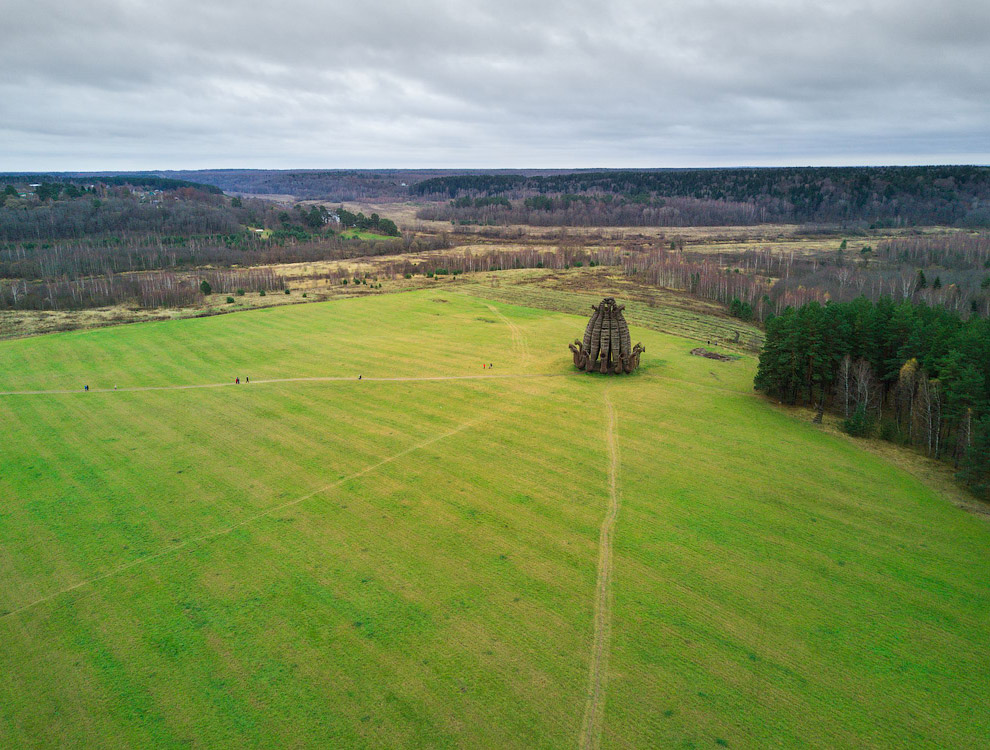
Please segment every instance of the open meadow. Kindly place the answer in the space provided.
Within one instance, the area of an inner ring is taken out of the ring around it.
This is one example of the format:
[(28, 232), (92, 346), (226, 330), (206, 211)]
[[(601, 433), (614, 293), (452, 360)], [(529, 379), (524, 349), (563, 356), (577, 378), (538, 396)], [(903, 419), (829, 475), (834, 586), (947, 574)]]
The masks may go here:
[(387, 747), (990, 748), (990, 578), (990, 524), (957, 508), (899, 467), (778, 408), (752, 392), (756, 358), (744, 352), (728, 363), (690, 356), (704, 329), (641, 300), (630, 305), (633, 339), (646, 345), (642, 366), (634, 375), (612, 378), (577, 373), (566, 346), (585, 329), (587, 293), (565, 287), (519, 289), (508, 280), (496, 288), (478, 280), (406, 292), (0, 341), (0, 747)]

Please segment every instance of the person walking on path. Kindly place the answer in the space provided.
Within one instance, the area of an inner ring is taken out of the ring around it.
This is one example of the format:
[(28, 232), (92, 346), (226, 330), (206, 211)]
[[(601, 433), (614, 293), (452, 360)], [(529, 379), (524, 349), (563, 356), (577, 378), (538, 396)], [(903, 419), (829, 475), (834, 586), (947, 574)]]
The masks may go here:
[(235, 377), (235, 384), (239, 384), (240, 382), (239, 377)]

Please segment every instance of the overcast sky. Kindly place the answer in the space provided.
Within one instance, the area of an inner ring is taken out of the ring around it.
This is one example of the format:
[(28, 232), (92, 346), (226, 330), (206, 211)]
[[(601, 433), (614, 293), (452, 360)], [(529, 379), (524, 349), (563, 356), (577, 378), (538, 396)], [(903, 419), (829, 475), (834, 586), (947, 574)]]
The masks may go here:
[(990, 163), (990, 0), (594, 0), (495, 0), (230, 1), (194, 0), (0, 0), (0, 171), (199, 168), (484, 167), (632, 167), (812, 164)]

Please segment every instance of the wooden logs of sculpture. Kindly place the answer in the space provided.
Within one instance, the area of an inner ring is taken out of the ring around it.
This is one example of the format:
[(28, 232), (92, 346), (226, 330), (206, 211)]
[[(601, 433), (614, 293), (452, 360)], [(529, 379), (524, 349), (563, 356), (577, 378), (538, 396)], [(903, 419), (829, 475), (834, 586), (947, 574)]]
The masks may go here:
[(617, 305), (614, 298), (609, 297), (602, 300), (599, 306), (592, 305), (594, 312), (585, 330), (583, 341), (575, 340), (569, 347), (573, 354), (575, 367), (588, 372), (596, 371), (605, 374), (615, 374), (630, 373), (639, 366), (641, 353), (646, 349), (639, 342), (632, 348), (628, 325), (622, 313), (625, 305)]

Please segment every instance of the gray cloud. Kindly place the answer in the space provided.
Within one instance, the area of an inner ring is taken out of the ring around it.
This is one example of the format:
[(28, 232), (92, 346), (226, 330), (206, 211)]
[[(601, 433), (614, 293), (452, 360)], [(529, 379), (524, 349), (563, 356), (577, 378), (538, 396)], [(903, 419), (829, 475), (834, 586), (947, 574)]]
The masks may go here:
[(990, 2), (976, 1), (850, 0), (826, 3), (800, 0), (745, 0), (566, 2), (479, 1), (257, 2), (94, 0), (83, 3), (0, 0), (0, 170), (234, 167), (523, 166), (673, 166), (743, 164), (989, 162), (990, 143)]

